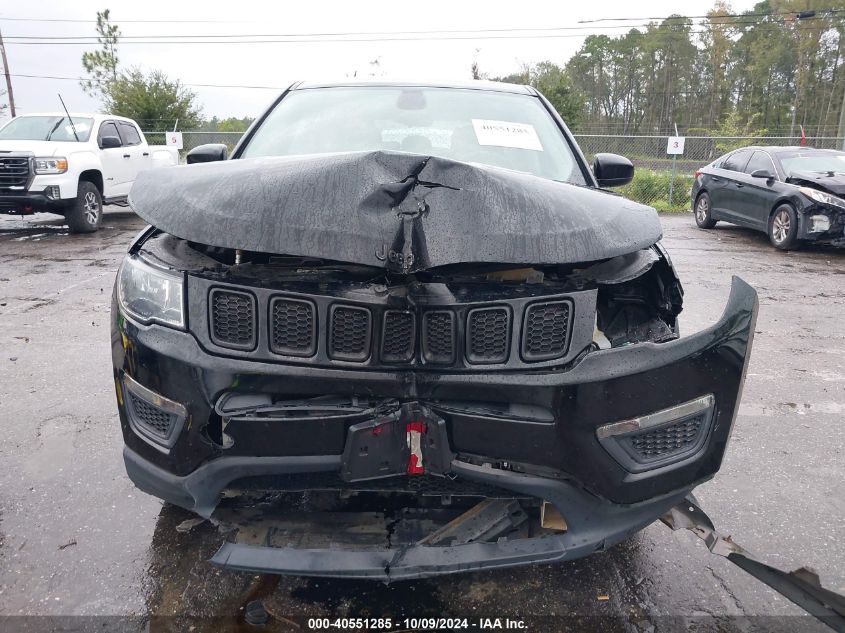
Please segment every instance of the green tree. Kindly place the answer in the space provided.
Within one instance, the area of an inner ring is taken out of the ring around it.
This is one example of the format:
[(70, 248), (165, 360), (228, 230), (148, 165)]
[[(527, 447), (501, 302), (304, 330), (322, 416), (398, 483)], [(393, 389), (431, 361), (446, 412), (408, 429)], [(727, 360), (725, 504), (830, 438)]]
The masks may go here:
[(89, 77), (80, 83), (88, 94), (98, 97), (104, 110), (111, 113), (135, 119), (148, 131), (163, 131), (171, 129), (177, 120), (181, 128), (192, 129), (202, 124), (201, 109), (196, 103), (196, 95), (177, 80), (171, 80), (161, 70), (154, 70), (145, 75), (139, 68), (120, 70), (117, 51), (120, 35), (119, 27), (111, 23), (109, 9), (97, 13), (97, 30), (100, 49), (83, 53), (82, 64)]
[(117, 80), (110, 83), (109, 90), (105, 104), (109, 112), (140, 121), (146, 131), (165, 131), (173, 128), (174, 124), (178, 121), (179, 127), (185, 129), (197, 129), (202, 123), (201, 109), (194, 105), (195, 94), (186, 88), (177, 80), (171, 80), (163, 73), (157, 70), (145, 75), (136, 67), (120, 74)]
[[(564, 69), (550, 61), (545, 61), (532, 65), (525, 64), (519, 72), (506, 76), (494, 78), (494, 81), (529, 85), (541, 92), (570, 127), (575, 126), (581, 116), (584, 106), (583, 99), (573, 87)], [(482, 76), (476, 65), (473, 69), (473, 73)]]
[(251, 117), (236, 118), (235, 116), (220, 120), (217, 124), (217, 131), (228, 133), (245, 132), (254, 119)]
[(100, 49), (92, 52), (84, 52), (82, 56), (82, 63), (85, 70), (91, 77), (81, 82), (84, 91), (91, 96), (103, 98), (107, 97), (110, 83), (118, 79), (118, 60), (116, 48), (120, 37), (119, 27), (110, 23), (110, 12), (108, 8), (101, 12), (97, 12), (96, 27)]

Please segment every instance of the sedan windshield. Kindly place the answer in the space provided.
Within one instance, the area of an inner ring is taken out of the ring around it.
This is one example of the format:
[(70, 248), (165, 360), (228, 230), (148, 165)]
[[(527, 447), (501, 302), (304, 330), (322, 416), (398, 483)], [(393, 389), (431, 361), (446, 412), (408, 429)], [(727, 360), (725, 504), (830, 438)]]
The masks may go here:
[(794, 154), (780, 154), (779, 157), (785, 173), (789, 174), (802, 171), (807, 172), (828, 172), (841, 173), (845, 172), (845, 153), (835, 152), (797, 152)]
[(0, 130), (0, 140), (27, 140), (73, 142), (77, 141), (84, 142), (89, 138), (93, 122), (92, 118), (72, 118), (72, 122), (65, 116), (21, 116), (12, 120)]
[(528, 173), (548, 179), (584, 185), (586, 180), (572, 149), (554, 120), (538, 98), (528, 95), (468, 89), (400, 87), (338, 87), (297, 90), (285, 96), (262, 123), (241, 153), (241, 157), (278, 156), (375, 150), (390, 150), (449, 158), (458, 161), (485, 164)]

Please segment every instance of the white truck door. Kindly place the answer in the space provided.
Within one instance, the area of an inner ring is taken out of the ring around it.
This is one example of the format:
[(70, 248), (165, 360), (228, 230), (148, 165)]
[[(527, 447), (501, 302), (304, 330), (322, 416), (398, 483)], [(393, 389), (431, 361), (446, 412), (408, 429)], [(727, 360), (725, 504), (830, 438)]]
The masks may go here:
[(103, 121), (98, 132), (98, 141), (103, 171), (104, 190), (103, 195), (108, 198), (127, 195), (132, 182), (129, 178), (131, 155), (126, 147), (103, 148), (102, 138), (109, 136), (121, 139), (116, 123), (112, 121)]
[(125, 153), (129, 154), (127, 175), (128, 179), (127, 184), (127, 194), (140, 172), (150, 168), (152, 161), (149, 149), (147, 145), (143, 140), (135, 124), (123, 121), (119, 121), (118, 126), (123, 141)]

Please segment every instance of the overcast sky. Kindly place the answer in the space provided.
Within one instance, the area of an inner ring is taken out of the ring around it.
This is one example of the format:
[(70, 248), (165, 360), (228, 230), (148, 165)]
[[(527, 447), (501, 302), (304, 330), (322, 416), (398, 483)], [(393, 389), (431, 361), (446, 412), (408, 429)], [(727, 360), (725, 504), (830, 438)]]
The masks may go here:
[[(97, 44), (25, 44), (14, 37), (95, 36), (95, 12), (110, 7), (113, 21), (126, 37), (118, 48), (122, 67), (138, 66), (145, 70), (159, 69), (187, 84), (248, 85), (282, 87), (297, 79), (316, 79), (377, 76), (434, 79), (468, 79), (474, 57), (484, 72), (497, 76), (517, 70), (521, 63), (551, 60), (561, 65), (578, 49), (587, 33), (617, 34), (644, 21), (579, 24), (580, 19), (663, 17), (679, 10), (675, 0), (557, 2), (525, 0), (470, 2), (455, 0), (429, 0), (424, 3), (400, 2), (356, 2), (328, 0), (298, 0), (294, 2), (158, 0), (110, 2), (106, 0), (40, 0), (36, 3), (0, 3), (0, 22), (12, 74), (78, 78), (82, 74), (81, 53), (95, 49)], [(347, 39), (375, 37), (359, 33), (489, 29), (495, 39), (462, 32), (450, 35), (467, 39), (420, 41), (417, 35), (399, 33), (394, 41), (222, 44), (132, 43), (128, 36), (271, 35), (358, 33)], [(12, 76), (18, 114), (58, 108), (57, 93), (61, 92), (69, 108), (76, 111), (99, 110), (99, 103), (84, 94), (76, 81)], [(274, 97), (276, 89), (220, 88), (193, 86), (205, 116), (255, 116)], [(714, 0), (687, 0), (682, 7), (687, 15), (704, 15)], [(498, 29), (569, 29), (554, 31), (532, 31), (530, 38), (502, 39), (514, 33)], [(740, 12), (753, 6), (753, 0), (734, 0), (733, 9)], [(86, 20), (79, 22), (16, 21), (8, 18)], [(159, 23), (132, 22), (140, 20), (164, 20)], [(607, 28), (622, 23), (626, 28)]]

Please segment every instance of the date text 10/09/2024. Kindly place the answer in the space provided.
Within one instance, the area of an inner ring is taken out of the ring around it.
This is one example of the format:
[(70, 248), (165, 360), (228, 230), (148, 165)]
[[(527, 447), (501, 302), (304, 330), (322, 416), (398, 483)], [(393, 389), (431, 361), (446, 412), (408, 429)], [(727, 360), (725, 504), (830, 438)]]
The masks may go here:
[(405, 618), (401, 619), (383, 618), (308, 618), (307, 625), (309, 630), (362, 630), (360, 629), (387, 631), (397, 628), (405, 630), (454, 630), (458, 629), (495, 630), (526, 630), (526, 624), (521, 619), (501, 618), (482, 618), (477, 619), (459, 618)]

